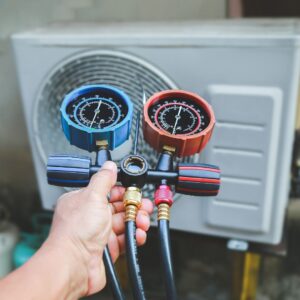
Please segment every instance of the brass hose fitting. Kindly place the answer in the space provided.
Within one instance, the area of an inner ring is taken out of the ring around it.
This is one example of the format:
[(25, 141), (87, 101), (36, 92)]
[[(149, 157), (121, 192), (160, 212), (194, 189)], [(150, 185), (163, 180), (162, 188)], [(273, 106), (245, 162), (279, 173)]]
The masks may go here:
[(125, 208), (125, 222), (131, 221), (135, 221), (138, 210), (140, 208), (142, 200), (142, 194), (139, 188), (135, 187), (128, 187), (125, 192), (124, 194), (123, 201)]
[(109, 144), (108, 145), (108, 141), (106, 140), (97, 140), (96, 142), (96, 146), (100, 149), (107, 149)]
[(160, 220), (170, 220), (170, 206), (166, 203), (162, 203), (158, 205), (158, 214), (157, 219)]
[(175, 151), (176, 153), (176, 148), (171, 146), (165, 145), (163, 147), (163, 151), (169, 153), (170, 155), (174, 155)]

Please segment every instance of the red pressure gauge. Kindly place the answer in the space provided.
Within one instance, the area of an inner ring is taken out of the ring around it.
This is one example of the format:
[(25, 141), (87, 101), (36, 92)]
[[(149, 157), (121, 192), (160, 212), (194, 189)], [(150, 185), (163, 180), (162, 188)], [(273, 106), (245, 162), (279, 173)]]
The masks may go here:
[(196, 94), (182, 90), (167, 90), (155, 94), (149, 98), (144, 107), (144, 115), (143, 124), (144, 138), (156, 151), (160, 152), (164, 146), (174, 147), (176, 150), (176, 155), (180, 157), (192, 155), (199, 152), (204, 148), (211, 137), (215, 122), (215, 117), (211, 106), (202, 98)]

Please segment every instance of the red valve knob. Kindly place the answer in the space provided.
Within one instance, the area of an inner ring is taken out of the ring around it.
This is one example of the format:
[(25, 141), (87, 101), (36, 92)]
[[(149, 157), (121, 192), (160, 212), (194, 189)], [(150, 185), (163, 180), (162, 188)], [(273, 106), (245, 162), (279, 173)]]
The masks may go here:
[(176, 192), (190, 195), (201, 196), (215, 196), (218, 194), (220, 187), (220, 171), (219, 167), (213, 165), (205, 164), (197, 164), (180, 163), (178, 166), (178, 181), (176, 186)]

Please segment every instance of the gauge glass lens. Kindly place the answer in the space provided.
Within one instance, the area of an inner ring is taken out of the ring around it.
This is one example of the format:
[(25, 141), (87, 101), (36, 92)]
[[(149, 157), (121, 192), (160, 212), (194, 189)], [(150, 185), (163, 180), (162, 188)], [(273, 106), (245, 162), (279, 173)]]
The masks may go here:
[(109, 91), (105, 91), (101, 90), (100, 92), (95, 91), (81, 95), (76, 98), (68, 104), (67, 109), (67, 113), (70, 119), (75, 123), (79, 125), (84, 127), (88, 127), (94, 129), (102, 129), (113, 126), (121, 122), (126, 116), (128, 112), (128, 107), (119, 96)]
[(175, 97), (171, 97), (158, 100), (150, 107), (148, 112), (150, 119), (154, 125), (162, 130), (166, 131), (171, 134), (176, 135), (191, 135), (199, 133), (205, 129), (209, 124), (209, 117), (207, 113), (203, 107), (193, 100), (189, 99)]

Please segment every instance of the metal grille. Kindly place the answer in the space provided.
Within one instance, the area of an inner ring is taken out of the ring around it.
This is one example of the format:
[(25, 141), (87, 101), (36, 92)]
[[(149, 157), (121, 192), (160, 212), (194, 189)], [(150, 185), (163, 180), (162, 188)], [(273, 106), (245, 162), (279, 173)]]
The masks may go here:
[[(83, 85), (90, 84), (107, 84), (119, 88), (129, 95), (134, 105), (134, 116), (138, 110), (142, 111), (143, 104), (142, 99), (142, 84), (147, 97), (158, 91), (177, 88), (175, 83), (154, 66), (139, 58), (122, 52), (98, 50), (100, 51), (89, 51), (75, 56), (62, 63), (54, 69), (44, 83), (38, 95), (34, 113), (34, 122), (35, 138), (36, 144), (42, 159), (46, 165), (48, 155), (65, 153), (91, 155), (87, 152), (70, 145), (63, 134), (61, 127), (59, 109), (64, 96), (72, 90)], [(151, 167), (154, 167), (157, 160), (157, 153), (144, 142), (141, 128), (139, 144), (139, 152), (143, 154), (147, 159)], [(147, 187), (143, 194), (147, 197), (152, 197), (153, 187)], [(123, 148), (122, 156), (129, 154), (132, 142), (127, 149)], [(135, 117), (132, 124), (135, 129)]]

